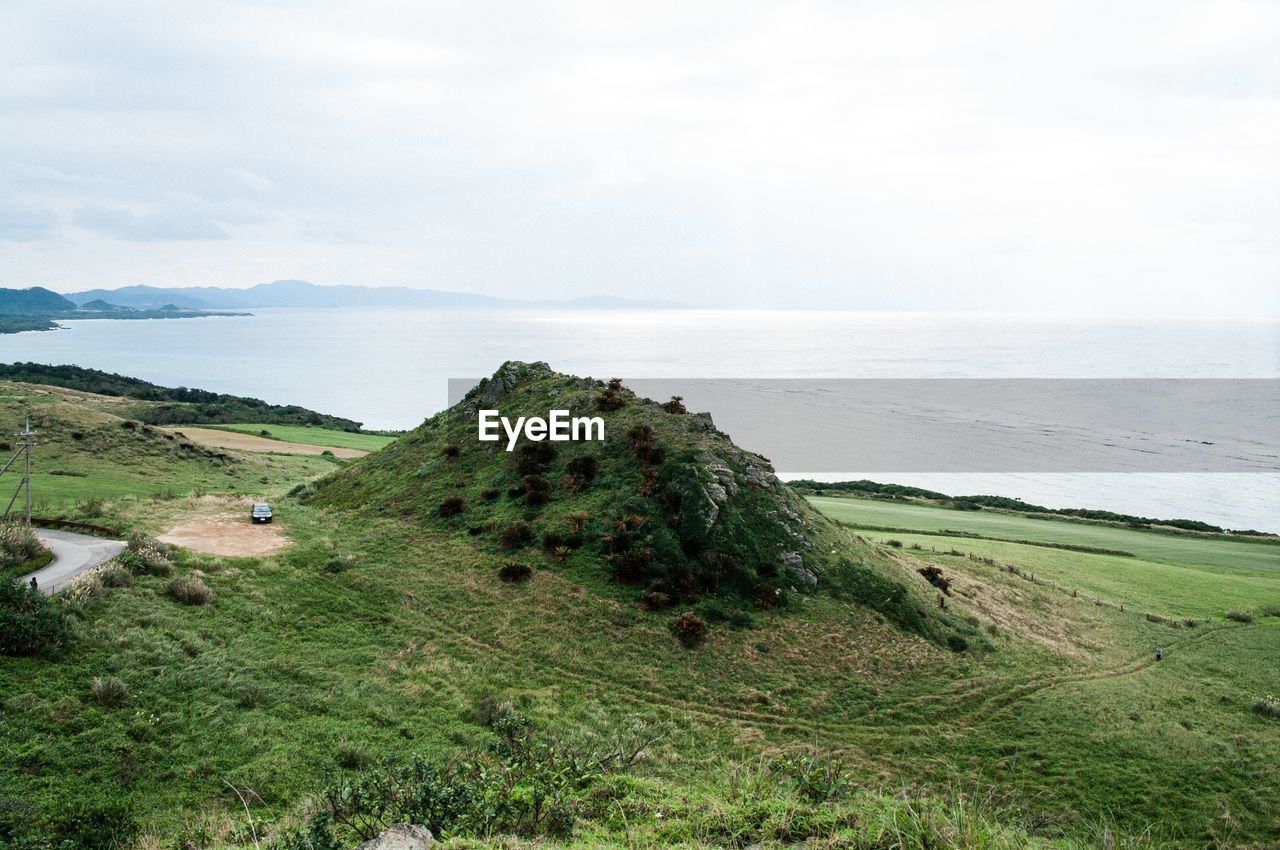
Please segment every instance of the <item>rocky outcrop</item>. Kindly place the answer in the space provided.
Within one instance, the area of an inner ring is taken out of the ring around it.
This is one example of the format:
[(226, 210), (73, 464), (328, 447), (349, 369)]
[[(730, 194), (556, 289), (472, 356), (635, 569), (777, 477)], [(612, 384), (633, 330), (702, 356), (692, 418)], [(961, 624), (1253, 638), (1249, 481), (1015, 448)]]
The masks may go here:
[(436, 844), (433, 834), (426, 827), (408, 824), (396, 824), (381, 833), (375, 838), (358, 845), (354, 850), (424, 850)]

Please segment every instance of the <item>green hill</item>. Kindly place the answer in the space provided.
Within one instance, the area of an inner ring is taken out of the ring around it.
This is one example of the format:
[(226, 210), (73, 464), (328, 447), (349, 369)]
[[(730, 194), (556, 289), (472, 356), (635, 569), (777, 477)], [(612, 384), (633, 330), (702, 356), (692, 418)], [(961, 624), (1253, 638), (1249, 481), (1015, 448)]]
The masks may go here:
[(0, 315), (46, 316), (74, 311), (76, 307), (75, 303), (51, 291), (41, 287), (33, 287), (21, 290), (7, 289), (0, 289)]
[[(620, 385), (554, 373), (545, 363), (508, 362), (455, 405), (379, 452), (348, 466), (316, 485), (315, 504), (333, 508), (359, 508), (385, 516), (399, 516), (473, 538), (476, 546), (513, 553), (539, 546), (554, 557), (566, 574), (590, 582), (608, 580), (648, 608), (661, 609), (716, 598), (745, 618), (749, 611), (789, 605), (800, 594), (820, 591), (870, 605), (904, 629), (960, 650), (968, 643), (955, 629), (972, 634), (974, 630), (928, 608), (901, 582), (898, 570), (882, 553), (814, 510), (778, 480), (767, 459), (738, 447), (703, 414), (689, 414), (679, 405), (639, 398)], [(605, 439), (557, 442), (521, 439), (507, 451), (507, 437), (491, 442), (478, 440), (478, 411), (497, 408), (505, 418), (548, 416), (553, 408), (603, 420)]]
[(159, 386), (143, 380), (100, 370), (70, 365), (49, 365), (30, 362), (0, 363), (0, 380), (55, 386), (109, 396), (137, 400), (144, 403), (130, 406), (128, 416), (153, 425), (182, 424), (226, 424), (250, 422), (269, 424), (311, 426), (358, 433), (361, 423), (340, 417), (323, 414), (294, 405), (273, 405), (258, 399), (217, 393), (197, 388)]

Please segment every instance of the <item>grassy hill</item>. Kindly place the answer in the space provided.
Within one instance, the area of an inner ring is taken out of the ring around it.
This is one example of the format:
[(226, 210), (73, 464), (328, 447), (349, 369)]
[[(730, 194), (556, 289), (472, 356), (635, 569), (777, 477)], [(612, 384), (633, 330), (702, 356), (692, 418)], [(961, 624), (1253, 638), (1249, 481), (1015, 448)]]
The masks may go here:
[[(854, 536), (770, 482), (765, 461), (733, 446), (702, 417), (670, 412), (615, 390), (603, 443), (559, 443), (552, 459), (477, 443), (465, 408), (439, 415), (402, 439), (308, 487), (305, 474), (264, 485), (294, 545), (268, 558), (222, 558), (172, 551), (173, 577), (143, 570), (110, 587), (85, 585), (63, 595), (73, 641), (62, 659), (0, 658), (0, 841), (40, 847), (104, 823), (142, 847), (355, 847), (361, 815), (377, 824), (409, 811), (462, 847), (995, 847), (1266, 847), (1280, 842), (1280, 719), (1266, 713), (1280, 631), (1280, 600), (1266, 581), (1219, 591), (1225, 570), (954, 536), (869, 533), (878, 543)], [(517, 364), (501, 371), (465, 403), (492, 403), (506, 414), (595, 405), (609, 387)], [(180, 515), (184, 502), (123, 500), (105, 506), (130, 526), (158, 534)], [(918, 631), (858, 596), (860, 574), (900, 587), (922, 621)], [(1043, 575), (1049, 555), (1076, 580), (1110, 581), (1137, 594), (1128, 606)], [(632, 549), (654, 550), (641, 574), (617, 574), (611, 536), (626, 531)], [(712, 623), (703, 643), (688, 649), (672, 634), (672, 620), (687, 609)], [(718, 508), (707, 537), (682, 528), (687, 497), (698, 510), (701, 490)], [(1249, 621), (1185, 613), (1197, 592), (1219, 608), (1234, 593)], [(207, 586), (209, 598), (188, 605), (171, 590), (175, 579)], [(1151, 574), (1142, 583), (1107, 578), (1122, 563), (1142, 561)], [(532, 539), (509, 547), (499, 537), (517, 520), (530, 526)], [(782, 587), (784, 605), (756, 605), (761, 587)], [(787, 568), (786, 553), (798, 552), (815, 585)], [(513, 563), (530, 568), (525, 581), (503, 581)], [(577, 479), (589, 453), (597, 462), (589, 482)], [(953, 652), (946, 635), (966, 636), (969, 650)], [(566, 553), (542, 545), (545, 534), (559, 534)], [(1077, 525), (1037, 519), (1059, 532)], [(626, 436), (647, 423), (647, 440)]]
[[(317, 483), (315, 505), (399, 516), (473, 540), (484, 550), (520, 556), (539, 548), (552, 556), (565, 574), (586, 582), (611, 582), (624, 598), (658, 610), (707, 601), (729, 618), (749, 620), (751, 611), (789, 605), (800, 594), (816, 589), (873, 607), (910, 632), (964, 650), (975, 630), (944, 613), (931, 611), (902, 581), (901, 570), (879, 552), (812, 509), (777, 479), (767, 459), (735, 446), (707, 417), (638, 397), (617, 384), (557, 374), (544, 364), (508, 363), (459, 402), (386, 448)], [(486, 443), (477, 438), (477, 411), (496, 408), (507, 418), (547, 416), (553, 408), (598, 417), (604, 421), (604, 439), (561, 442), (523, 440), (507, 451), (505, 439)]]
[[(334, 469), (337, 464), (329, 457), (305, 458), (282, 454), (250, 454), (207, 448), (180, 436), (181, 428), (169, 430), (151, 426), (134, 418), (143, 402), (35, 384), (0, 381), (0, 423), (5, 435), (0, 438), (0, 463), (7, 462), (16, 450), (17, 434), (28, 419), (39, 443), (32, 453), (33, 512), (40, 516), (88, 521), (110, 519), (111, 498), (162, 500), (197, 492), (260, 493), (280, 488)], [(21, 475), (16, 466), (0, 478), (4, 502), (16, 491)]]
[(289, 426), (308, 426), (356, 433), (360, 431), (360, 422), (320, 413), (293, 405), (272, 405), (261, 400), (184, 387), (174, 388), (164, 387), (139, 379), (71, 365), (52, 365), (28, 363), (0, 364), (0, 380), (61, 387), (101, 395), (135, 400), (140, 403), (120, 407), (131, 417), (153, 425), (257, 422)]

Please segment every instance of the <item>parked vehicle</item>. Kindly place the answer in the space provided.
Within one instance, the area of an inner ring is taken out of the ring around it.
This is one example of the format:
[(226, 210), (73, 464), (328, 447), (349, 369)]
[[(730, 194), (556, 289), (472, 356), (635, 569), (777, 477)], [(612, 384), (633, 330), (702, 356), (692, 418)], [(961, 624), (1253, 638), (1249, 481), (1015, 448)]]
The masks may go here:
[(251, 521), (254, 523), (271, 523), (273, 518), (272, 510), (267, 503), (255, 503), (251, 510)]

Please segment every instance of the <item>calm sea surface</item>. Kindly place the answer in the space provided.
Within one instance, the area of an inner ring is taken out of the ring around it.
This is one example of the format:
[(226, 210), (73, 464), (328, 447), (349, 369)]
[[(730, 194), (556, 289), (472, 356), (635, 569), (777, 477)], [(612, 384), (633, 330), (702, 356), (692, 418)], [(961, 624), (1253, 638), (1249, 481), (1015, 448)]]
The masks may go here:
[[(1001, 378), (1280, 378), (1280, 320), (1119, 320), (962, 314), (701, 311), (544, 312), (264, 309), (250, 317), (138, 321), (76, 321), (55, 332), (0, 335), (0, 360), (74, 364), (142, 378), (162, 385), (196, 387), (303, 406), (358, 420), (375, 429), (410, 429), (447, 404), (447, 379), (489, 375), (506, 359), (543, 360), (559, 371), (602, 378)], [(891, 479), (958, 493), (993, 492), (1057, 506), (1079, 505), (1161, 516), (1186, 516), (1227, 525), (1280, 531), (1280, 474), (1145, 474), (893, 475)]]

